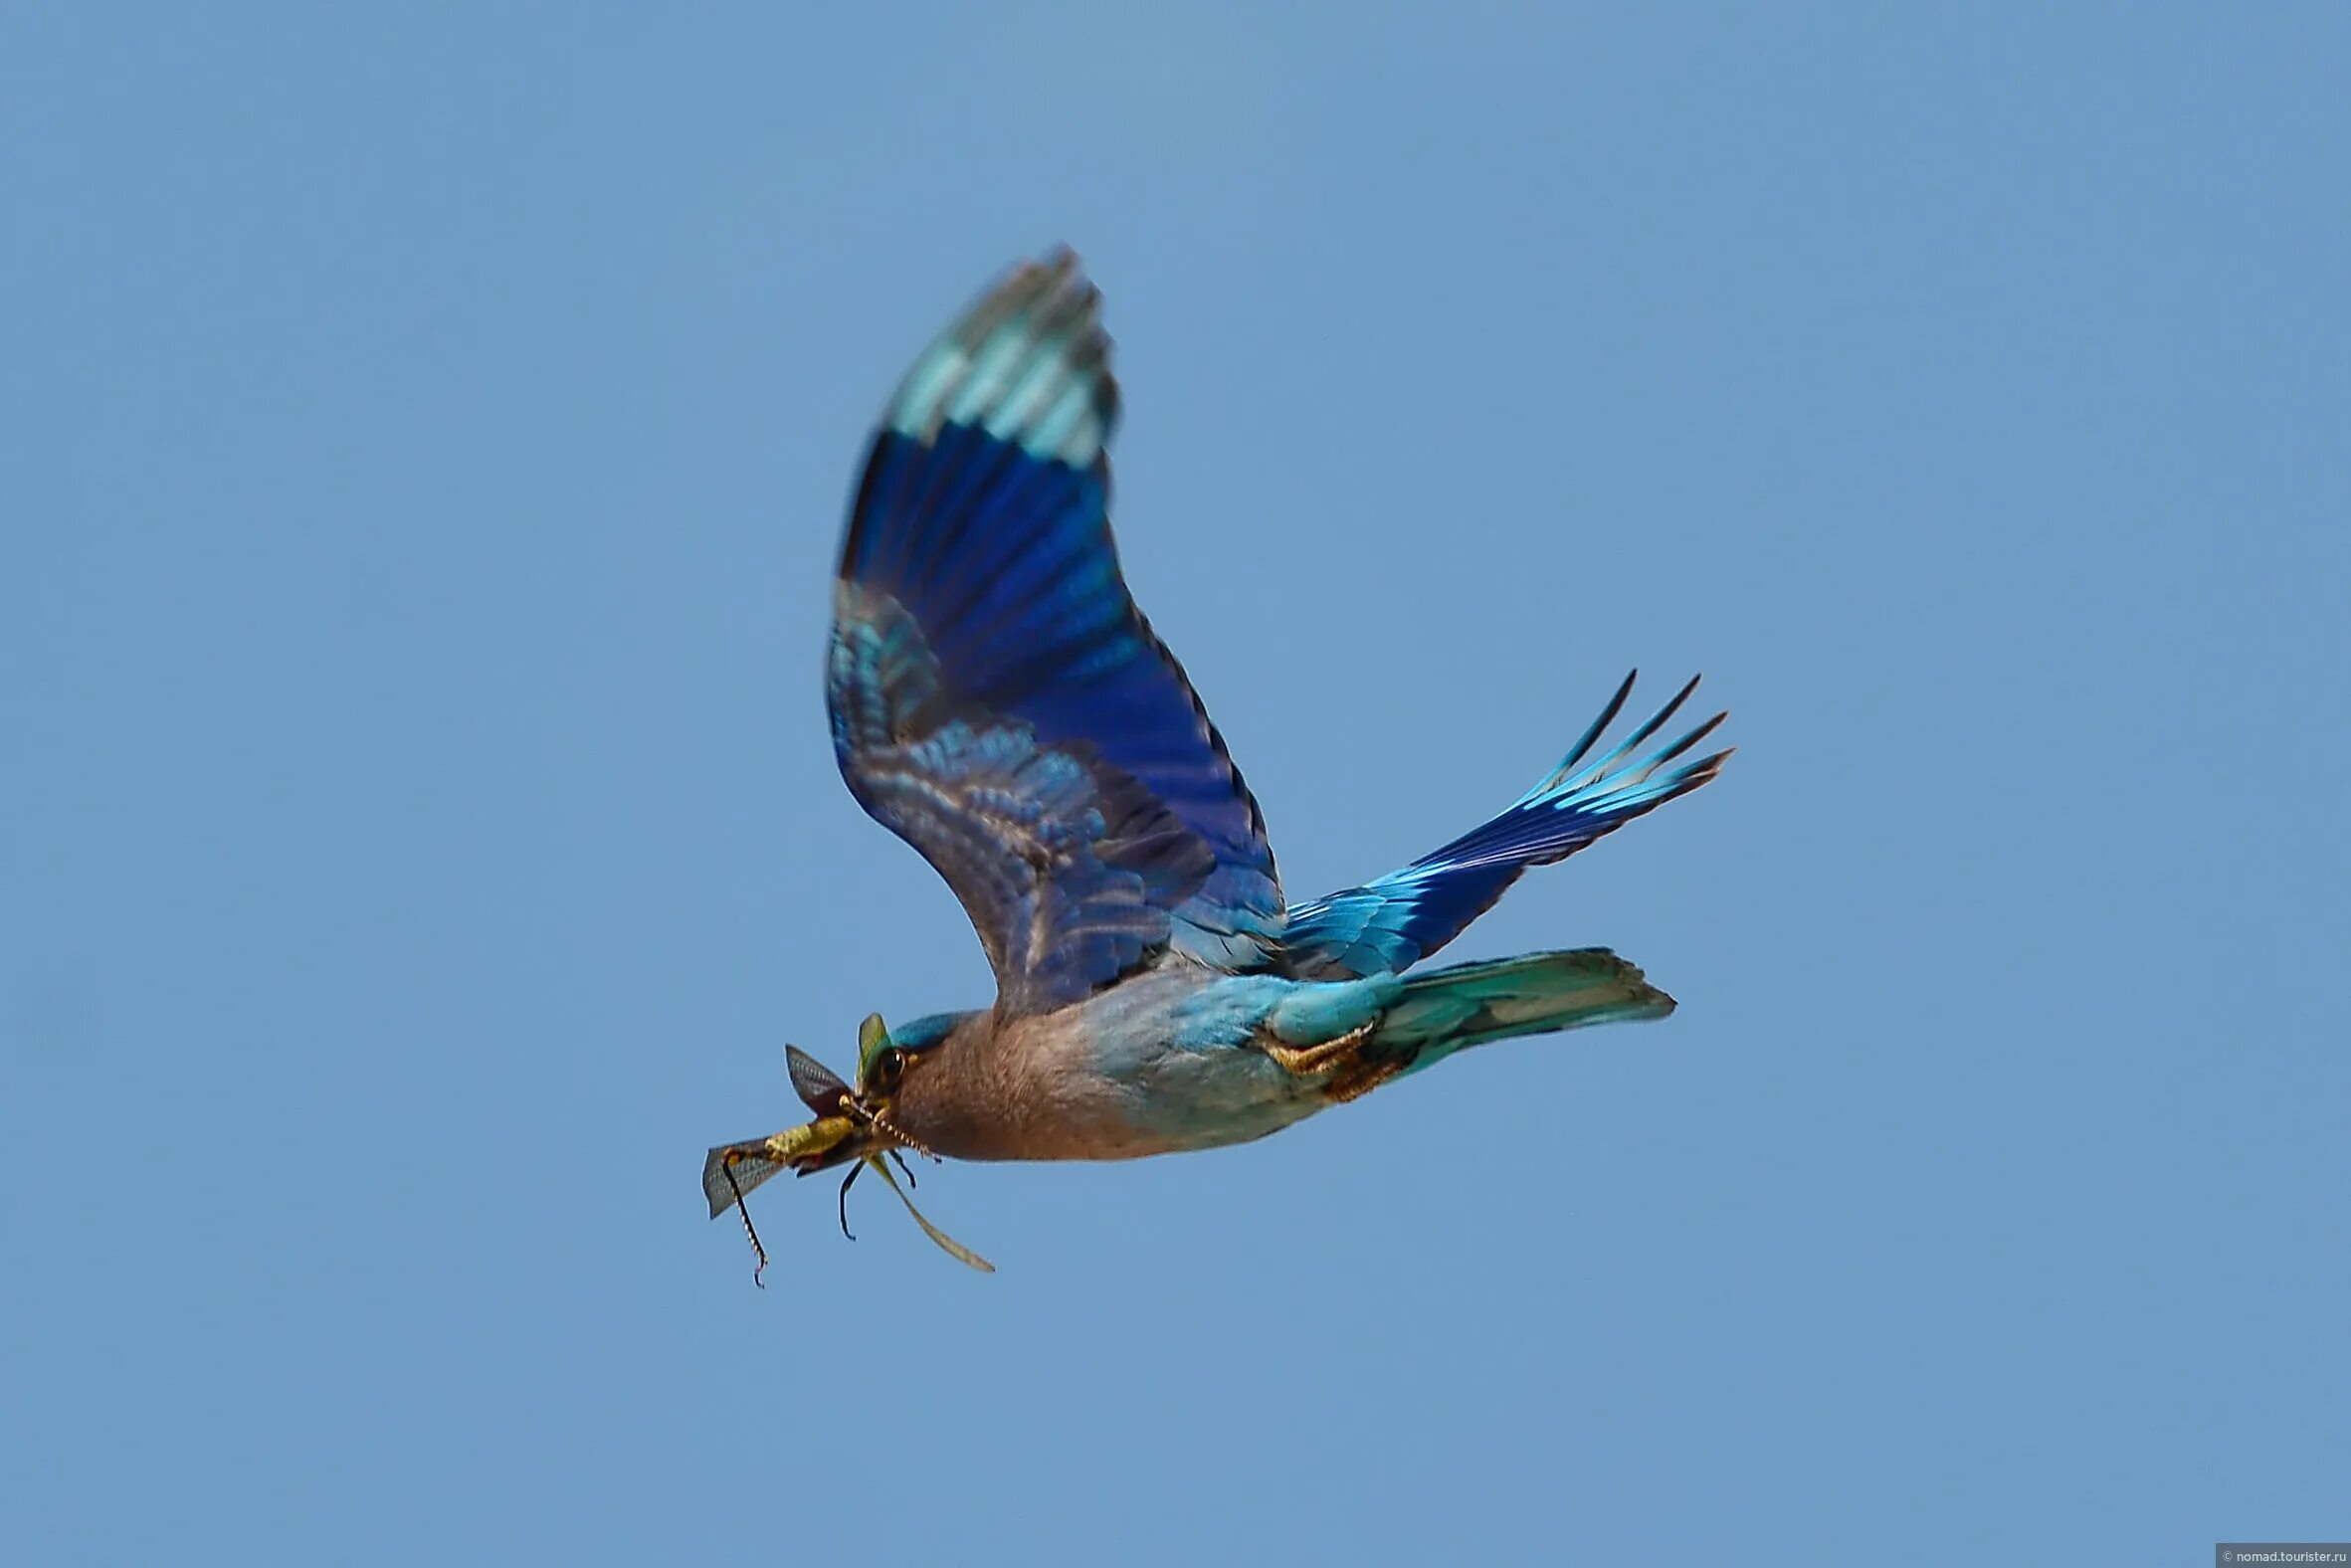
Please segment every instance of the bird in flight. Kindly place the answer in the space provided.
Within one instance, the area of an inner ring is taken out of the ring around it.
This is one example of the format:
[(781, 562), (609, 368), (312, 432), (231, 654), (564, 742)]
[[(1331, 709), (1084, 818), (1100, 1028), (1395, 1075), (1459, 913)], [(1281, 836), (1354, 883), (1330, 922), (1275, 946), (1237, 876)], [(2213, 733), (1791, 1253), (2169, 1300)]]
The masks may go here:
[[(788, 1047), (792, 1085), (816, 1118), (770, 1137), (711, 1149), (702, 1182), (714, 1218), (772, 1175), (848, 1168), (840, 1196), (869, 1167), (906, 1198), (889, 1169), (907, 1153), (976, 1160), (1123, 1159), (1229, 1145), (1263, 1137), (1478, 1045), (1617, 1021), (1663, 1019), (1676, 1004), (1614, 951), (1585, 947), (1419, 970), (1518, 880), (1716, 777), (1728, 750), (1683, 760), (1725, 715), (1659, 740), (1697, 683), (1603, 750), (1634, 688), (1630, 675), (1555, 768), (1499, 814), (1392, 873), (1300, 903), (1285, 900), (1260, 809), (1182, 669), (1128, 594), (1109, 527), (1109, 444), (1120, 410), (1097, 294), (1064, 250), (1011, 271), (920, 354), (893, 395), (868, 453), (841, 547), (826, 675), (832, 734), (842, 776), (864, 810), (914, 848), (944, 879), (974, 923), (998, 986), (993, 1006), (861, 1029), (855, 1084)], [(991, 1267), (916, 1214), (925, 1234), (973, 1268)], [(767, 1258), (743, 1214), (761, 1270)]]

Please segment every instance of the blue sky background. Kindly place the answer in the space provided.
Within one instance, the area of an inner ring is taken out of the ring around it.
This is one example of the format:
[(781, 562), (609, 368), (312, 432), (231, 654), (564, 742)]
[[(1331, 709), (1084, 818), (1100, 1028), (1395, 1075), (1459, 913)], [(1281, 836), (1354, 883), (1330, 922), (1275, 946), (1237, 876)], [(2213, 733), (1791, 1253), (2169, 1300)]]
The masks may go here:
[[(2204, 1562), (2216, 1538), (2351, 1535), (2351, 1006), (2345, 988), (2351, 468), (2351, 9), (2313, 4), (1451, 10), (1356, 7), (8, 7), (0, 41), (0, 1555), (14, 1562), (1349, 1561)], [(1634, 663), (1659, 694), (1701, 668), (1742, 751), (1721, 783), (1522, 887), (1454, 953), (1612, 943), (1682, 999), (1673, 1021), (1491, 1050), (1255, 1148), (1117, 1167), (941, 1169), (927, 1209), (1003, 1268), (984, 1279), (941, 1259), (878, 1191), (844, 1244), (826, 1183), (762, 1192), (770, 1289), (695, 1187), (704, 1147), (793, 1120), (782, 1044), (845, 1062), (857, 1021), (984, 1001), (987, 972), (955, 902), (839, 785), (816, 679), (839, 515), (869, 421), (911, 352), (1007, 261), (1066, 238), (1105, 286), (1128, 406), (1116, 513), (1138, 597), (1186, 661), (1265, 805), (1295, 897), (1382, 871), (1468, 825), (1539, 775)]]

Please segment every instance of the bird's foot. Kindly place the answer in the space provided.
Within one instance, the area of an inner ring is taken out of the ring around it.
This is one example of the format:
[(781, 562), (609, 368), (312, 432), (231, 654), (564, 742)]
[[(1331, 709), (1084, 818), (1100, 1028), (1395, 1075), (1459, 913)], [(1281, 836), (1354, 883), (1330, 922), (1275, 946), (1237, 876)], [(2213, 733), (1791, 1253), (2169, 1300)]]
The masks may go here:
[(1320, 1088), (1331, 1103), (1344, 1103), (1363, 1096), (1400, 1074), (1407, 1064), (1397, 1060), (1366, 1061), (1361, 1049), (1376, 1027), (1376, 1019), (1332, 1040), (1308, 1047), (1292, 1047), (1270, 1041), (1263, 1046), (1269, 1057), (1295, 1077), (1306, 1078), (1328, 1076)]

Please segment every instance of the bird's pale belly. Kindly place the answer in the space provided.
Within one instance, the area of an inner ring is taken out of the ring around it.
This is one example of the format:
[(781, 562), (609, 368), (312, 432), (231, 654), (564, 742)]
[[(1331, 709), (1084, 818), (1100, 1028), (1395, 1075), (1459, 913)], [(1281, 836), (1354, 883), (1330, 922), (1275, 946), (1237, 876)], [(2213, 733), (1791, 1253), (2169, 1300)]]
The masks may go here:
[(1330, 1103), (1319, 1087), (1288, 1072), (1260, 1051), (1243, 1047), (1206, 1051), (1168, 1050), (1142, 1066), (1124, 1098), (1126, 1118), (1151, 1146), (1138, 1152), (1157, 1153), (1205, 1149), (1253, 1141), (1296, 1123)]

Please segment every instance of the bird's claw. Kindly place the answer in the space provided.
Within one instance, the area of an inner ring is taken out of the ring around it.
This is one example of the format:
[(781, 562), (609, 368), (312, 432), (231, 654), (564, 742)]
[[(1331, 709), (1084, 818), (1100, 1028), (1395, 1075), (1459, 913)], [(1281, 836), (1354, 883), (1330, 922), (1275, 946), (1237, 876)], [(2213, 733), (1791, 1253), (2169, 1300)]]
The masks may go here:
[(1366, 1061), (1361, 1050), (1376, 1028), (1376, 1019), (1327, 1042), (1305, 1047), (1294, 1047), (1268, 1040), (1263, 1047), (1269, 1057), (1292, 1075), (1301, 1078), (1324, 1077), (1321, 1092), (1330, 1103), (1344, 1103), (1363, 1096), (1399, 1075), (1409, 1062), (1396, 1059)]

